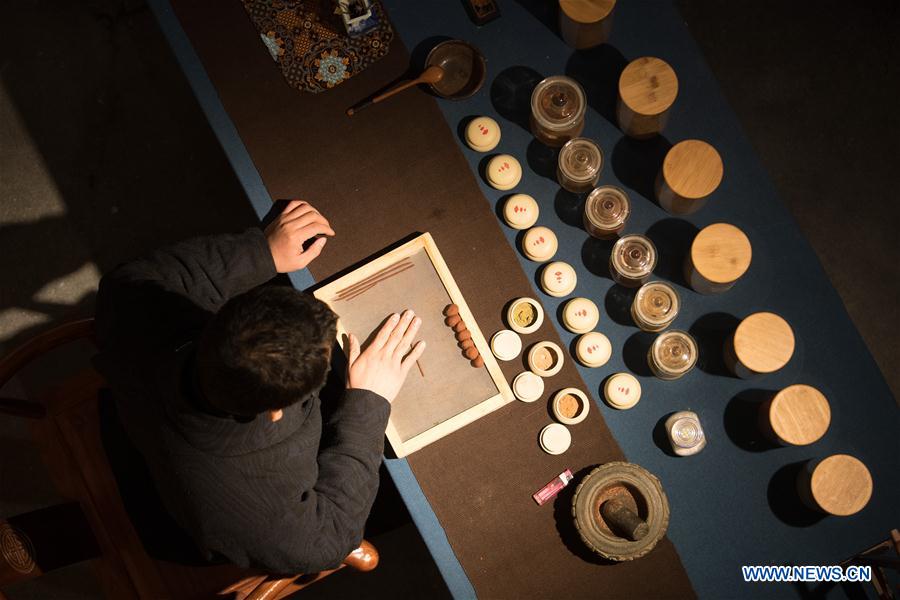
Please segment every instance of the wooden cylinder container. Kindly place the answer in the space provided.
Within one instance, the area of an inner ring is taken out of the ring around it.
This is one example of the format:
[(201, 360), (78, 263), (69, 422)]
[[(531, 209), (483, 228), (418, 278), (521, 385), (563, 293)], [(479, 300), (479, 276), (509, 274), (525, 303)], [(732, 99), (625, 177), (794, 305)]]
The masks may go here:
[(835, 454), (819, 461), (810, 461), (799, 474), (797, 482), (797, 491), (802, 501), (811, 508), (827, 514), (838, 516), (847, 516), (855, 514), (864, 508), (870, 500), (873, 489), (873, 480), (867, 467), (857, 458), (844, 454)]
[(693, 213), (698, 210), (705, 204), (706, 200), (718, 187), (722, 180), (724, 167), (721, 157), (713, 146), (700, 140), (684, 140), (671, 148), (666, 155), (656, 181), (656, 195), (661, 207), (673, 214), (680, 215)]
[(706, 227), (695, 236), (685, 260), (684, 269), (686, 282), (698, 293), (707, 294), (721, 293), (731, 288), (750, 266), (752, 257), (752, 249), (749, 239), (740, 229), (733, 225), (725, 223), (715, 223)]
[(590, 48), (605, 43), (610, 35), (615, 4), (615, 0), (559, 0), (559, 25), (562, 38), (570, 46), (577, 49)]
[(802, 384), (796, 384), (784, 388), (761, 406), (760, 413), (760, 429), (770, 440), (781, 445), (807, 445), (816, 442), (826, 433), (831, 421), (830, 405), (826, 397), (814, 387)]
[(669, 110), (674, 103), (678, 92), (678, 81), (674, 70), (663, 60), (653, 57), (642, 57), (633, 61), (626, 66), (620, 77), (618, 87), (617, 118), (619, 126), (627, 136), (638, 139), (647, 139), (662, 132), (668, 119)]
[(743, 320), (725, 343), (724, 356), (726, 365), (737, 376), (747, 378), (760, 374), (775, 372), (785, 366), (792, 357), (795, 346), (795, 339), (791, 327), (782, 317), (770, 312), (759, 312), (750, 315)]

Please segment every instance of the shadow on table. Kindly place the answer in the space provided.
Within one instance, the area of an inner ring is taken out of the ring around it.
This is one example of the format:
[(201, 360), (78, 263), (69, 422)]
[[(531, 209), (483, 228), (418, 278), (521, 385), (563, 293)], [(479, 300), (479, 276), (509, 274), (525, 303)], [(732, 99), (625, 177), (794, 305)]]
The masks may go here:
[(585, 90), (588, 104), (615, 126), (617, 126), (616, 109), (618, 94), (618, 79), (628, 62), (618, 49), (608, 44), (603, 44), (592, 48), (575, 51), (568, 60), (566, 65), (565, 74), (579, 82)]
[(570, 226), (583, 228), (583, 215), (585, 199), (583, 195), (574, 194), (562, 188), (557, 191), (554, 201), (554, 207), (557, 214), (562, 221)]
[(764, 452), (780, 447), (761, 434), (759, 422), (761, 405), (771, 398), (773, 391), (760, 389), (749, 389), (741, 392), (731, 399), (725, 408), (723, 420), (726, 433), (731, 441), (738, 447), (749, 452)]
[(610, 318), (615, 322), (621, 325), (634, 326), (635, 324), (631, 315), (631, 307), (637, 292), (637, 288), (627, 288), (617, 284), (610, 287), (605, 297), (605, 309)]
[(558, 36), (558, 7), (557, 2), (549, 2), (545, 0), (515, 0), (525, 9), (552, 32)]
[(679, 457), (674, 451), (671, 443), (669, 439), (665, 424), (669, 417), (676, 413), (674, 412), (669, 412), (659, 419), (655, 425), (652, 432), (652, 438), (655, 445), (666, 455), (672, 457)]
[(488, 181), (487, 175), (488, 167), (490, 160), (499, 155), (497, 151), (491, 151), (480, 159), (477, 168), (480, 181)]
[(611, 165), (616, 177), (621, 183), (657, 205), (654, 188), (657, 175), (662, 167), (663, 161), (672, 144), (663, 136), (657, 136), (647, 140), (637, 140), (624, 136), (614, 146), (610, 161)]
[(591, 237), (589, 237), (583, 242), (581, 254), (583, 265), (594, 275), (611, 279), (609, 268), (609, 259), (615, 240), (603, 240)]
[(714, 312), (702, 316), (689, 328), (689, 332), (697, 342), (699, 354), (697, 367), (708, 374), (730, 377), (736, 377), (728, 369), (725, 364), (723, 348), (727, 340), (740, 322), (738, 318), (728, 313)]
[(494, 79), (491, 85), (490, 94), (492, 104), (494, 108), (502, 117), (519, 125), (525, 130), (530, 132), (529, 118), (531, 113), (530, 100), (533, 89), (543, 78), (541, 74), (529, 67), (523, 66), (514, 66), (501, 71)]
[(625, 342), (623, 346), (623, 360), (626, 366), (631, 372), (637, 376), (649, 377), (653, 375), (647, 360), (647, 355), (650, 348), (657, 335), (649, 332), (639, 331), (630, 336)]
[(577, 486), (596, 466), (591, 466), (582, 469), (574, 474), (575, 478), (571, 484), (561, 490), (553, 502), (554, 518), (559, 535), (566, 547), (577, 557), (586, 562), (598, 565), (613, 565), (617, 564), (598, 555), (589, 549), (582, 540), (576, 527), (572, 511), (572, 504)]
[[(5, 53), (0, 82), (9, 121), (9, 143), (23, 143), (14, 154), (15, 164), (27, 155), (36, 169), (3, 172), (6, 189), (49, 190), (47, 195), (36, 194), (34, 206), (22, 204), (22, 219), (0, 225), (0, 267), (9, 283), (0, 293), (0, 309), (23, 314), (22, 330), (4, 332), (4, 345), (12, 347), (62, 320), (90, 315), (94, 307), (94, 290), (74, 298), (71, 286), (89, 281), (93, 269), (102, 274), (124, 261), (188, 237), (242, 230), (258, 220), (150, 11), (145, 6), (104, 0), (90, 3), (55, 3), (50, 6), (25, 3), (4, 5), (0, 28)], [(15, 213), (15, 201), (8, 192), (4, 197), (4, 219)]]
[(656, 222), (647, 230), (645, 235), (652, 241), (657, 250), (658, 261), (654, 271), (656, 277), (663, 278), (682, 286), (690, 287), (685, 278), (683, 264), (691, 244), (699, 229), (691, 223), (682, 219), (674, 218), (665, 218)]
[(770, 479), (767, 490), (767, 498), (770, 508), (775, 516), (785, 524), (795, 527), (808, 527), (817, 523), (823, 519), (825, 515), (809, 508), (802, 503), (798, 495), (796, 482), (799, 475), (807, 461), (801, 461), (783, 466)]
[(557, 178), (558, 149), (547, 146), (536, 139), (532, 139), (527, 148), (526, 153), (526, 157), (529, 167), (536, 173), (541, 176), (556, 182)]

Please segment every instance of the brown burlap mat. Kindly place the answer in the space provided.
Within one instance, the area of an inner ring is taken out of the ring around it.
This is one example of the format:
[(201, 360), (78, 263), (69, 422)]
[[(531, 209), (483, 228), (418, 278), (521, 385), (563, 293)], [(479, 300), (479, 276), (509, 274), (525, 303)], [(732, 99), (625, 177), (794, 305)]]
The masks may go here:
[[(284, 84), (238, 3), (178, 0), (172, 3), (273, 198), (304, 197), (326, 214), (337, 234), (310, 270), (319, 281), (415, 232), (431, 232), (485, 334), (504, 328), (501, 312), (510, 299), (534, 292), (504, 236), (494, 212), (482, 194), (435, 100), (420, 90), (411, 90), (350, 119), (343, 111), (403, 74), (408, 67), (408, 54), (397, 39), (385, 59), (325, 95), (298, 95)], [(572, 427), (574, 444), (563, 456), (549, 456), (538, 448), (537, 433), (552, 420), (545, 400), (529, 404), (515, 402), (408, 457), (410, 465), (480, 598), (621, 598), (690, 598), (695, 595), (673, 545), (665, 538), (650, 555), (631, 563), (598, 564), (575, 536), (569, 505), (575, 485), (570, 485), (553, 505), (537, 506), (530, 495), (567, 467), (578, 473), (595, 464), (624, 458), (595, 406), (586, 421)], [(570, 359), (560, 373), (548, 381), (548, 394), (569, 384), (585, 388)], [(560, 340), (549, 321), (529, 340)], [(509, 379), (524, 367), (516, 361), (501, 364)]]

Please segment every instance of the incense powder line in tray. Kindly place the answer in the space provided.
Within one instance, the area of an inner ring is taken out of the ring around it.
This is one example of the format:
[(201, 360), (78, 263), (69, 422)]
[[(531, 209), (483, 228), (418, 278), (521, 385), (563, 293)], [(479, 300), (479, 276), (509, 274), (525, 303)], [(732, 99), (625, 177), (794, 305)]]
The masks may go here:
[(409, 259), (404, 259), (394, 264), (384, 268), (361, 281), (338, 291), (336, 295), (332, 298), (333, 301), (346, 300), (351, 300), (371, 289), (381, 282), (391, 278), (413, 267), (414, 266)]

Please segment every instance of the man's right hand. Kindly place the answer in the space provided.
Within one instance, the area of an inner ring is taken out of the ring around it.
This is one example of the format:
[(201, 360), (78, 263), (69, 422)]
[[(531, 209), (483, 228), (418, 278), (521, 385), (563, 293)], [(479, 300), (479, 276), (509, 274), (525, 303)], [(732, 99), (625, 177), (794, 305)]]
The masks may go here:
[(393, 314), (381, 328), (370, 345), (361, 353), (359, 339), (353, 334), (349, 335), (348, 377), (347, 386), (353, 389), (367, 389), (380, 395), (391, 402), (395, 399), (401, 388), (411, 367), (420, 357), (427, 346), (423, 340), (411, 346), (421, 324), (421, 319), (410, 310), (406, 310), (402, 315)]

